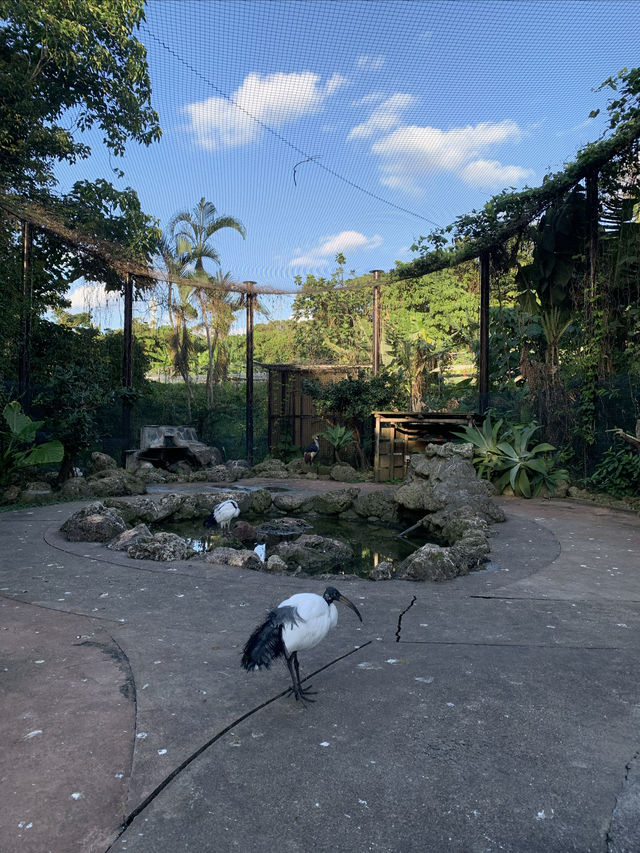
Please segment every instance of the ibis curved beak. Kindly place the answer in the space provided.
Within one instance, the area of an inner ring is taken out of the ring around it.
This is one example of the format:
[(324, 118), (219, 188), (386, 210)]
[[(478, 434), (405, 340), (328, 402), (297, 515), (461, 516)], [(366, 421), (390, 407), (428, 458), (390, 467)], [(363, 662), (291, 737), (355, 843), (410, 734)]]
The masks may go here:
[(363, 621), (360, 613), (355, 605), (346, 597), (341, 594), (338, 596), (338, 600), (354, 611), (355, 614), (357, 615), (361, 622)]

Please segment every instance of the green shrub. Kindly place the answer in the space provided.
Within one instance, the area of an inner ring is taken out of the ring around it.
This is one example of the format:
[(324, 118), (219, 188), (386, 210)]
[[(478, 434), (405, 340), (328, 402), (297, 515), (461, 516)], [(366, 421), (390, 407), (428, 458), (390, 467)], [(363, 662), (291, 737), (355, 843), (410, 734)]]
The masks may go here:
[(640, 454), (630, 448), (611, 446), (605, 452), (591, 477), (587, 479), (586, 486), (594, 491), (609, 494), (615, 497), (636, 496), (640, 495)]

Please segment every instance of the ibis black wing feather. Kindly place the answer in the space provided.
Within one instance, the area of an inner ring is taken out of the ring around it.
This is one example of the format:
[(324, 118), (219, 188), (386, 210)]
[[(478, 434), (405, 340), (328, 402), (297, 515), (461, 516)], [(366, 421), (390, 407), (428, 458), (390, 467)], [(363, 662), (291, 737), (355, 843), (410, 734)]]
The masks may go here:
[(270, 612), (266, 620), (254, 630), (244, 647), (241, 666), (249, 671), (263, 667), (268, 669), (272, 662), (285, 653), (285, 649), (282, 637), (282, 630), (285, 625), (296, 626), (300, 618), (294, 607), (282, 607)]

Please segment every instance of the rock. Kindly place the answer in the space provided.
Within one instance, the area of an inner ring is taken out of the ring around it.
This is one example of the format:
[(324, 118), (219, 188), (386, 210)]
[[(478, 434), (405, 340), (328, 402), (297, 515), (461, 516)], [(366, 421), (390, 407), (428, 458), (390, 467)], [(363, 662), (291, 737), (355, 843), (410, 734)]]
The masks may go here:
[(156, 533), (151, 539), (142, 539), (129, 547), (126, 552), (132, 559), (148, 559), (156, 561), (168, 561), (188, 559), (193, 553), (185, 540), (175, 534), (166, 532)]
[(251, 512), (258, 514), (264, 514), (270, 509), (272, 502), (272, 497), (270, 492), (266, 489), (259, 489), (251, 493), (251, 503), (250, 508)]
[(226, 547), (217, 547), (202, 555), (201, 558), (206, 562), (260, 570), (263, 566), (262, 562), (259, 557), (253, 550), (245, 549), (240, 550)]
[(149, 497), (117, 498), (109, 498), (105, 501), (105, 505), (116, 508), (128, 523), (137, 522), (153, 523), (162, 521), (172, 516), (182, 504), (184, 497), (178, 494), (164, 495), (160, 500), (155, 500)]
[(25, 484), (20, 492), (19, 497), (20, 502), (27, 503), (32, 503), (47, 499), (51, 497), (53, 492), (51, 487), (48, 483), (40, 481), (33, 481)]
[(428, 445), (425, 454), (415, 454), (411, 456), (406, 481), (396, 490), (395, 499), (401, 506), (414, 511), (437, 512), (445, 507), (459, 509), (469, 506), (475, 514), (492, 521), (504, 521), (504, 514), (501, 508), (490, 499), (495, 493), (495, 489), (491, 483), (478, 477), (465, 449), (471, 445), (457, 445), (450, 442), (443, 445)]
[(14, 503), (18, 500), (20, 492), (20, 487), (16, 485), (12, 485), (7, 488), (3, 493), (2, 498), (4, 503)]
[(343, 463), (338, 463), (333, 466), (330, 471), (330, 477), (332, 480), (346, 482), (357, 482), (361, 480), (361, 477), (357, 471), (350, 465)]
[(77, 478), (73, 477), (63, 482), (59, 491), (59, 496), (66, 499), (70, 499), (74, 500), (93, 496), (91, 485), (85, 478)]
[(347, 489), (332, 491), (316, 495), (306, 501), (304, 505), (305, 511), (312, 511), (324, 515), (337, 515), (344, 512), (350, 508), (358, 496), (359, 490), (353, 487)]
[(178, 476), (162, 469), (156, 468), (150, 463), (143, 463), (149, 465), (150, 467), (141, 468), (139, 467), (130, 472), (137, 478), (146, 484), (156, 484), (168, 482), (178, 482)]
[(85, 480), (90, 486), (92, 494), (97, 497), (102, 497), (122, 495), (146, 494), (146, 484), (123, 469), (116, 468), (114, 469), (106, 469), (96, 472)]
[(201, 511), (203, 516), (203, 521), (211, 512), (216, 505), (226, 500), (233, 499), (238, 505), (241, 514), (250, 511), (252, 499), (252, 494), (249, 490), (235, 489), (217, 489), (209, 492), (200, 493), (194, 496), (198, 507)]
[(440, 546), (435, 544), (427, 543), (399, 564), (396, 568), (396, 577), (409, 580), (427, 581), (438, 581), (447, 580), (462, 574), (466, 574), (468, 570), (462, 572), (455, 561), (450, 548)]
[(285, 479), (290, 475), (286, 467), (282, 461), (278, 459), (270, 459), (257, 464), (252, 468), (252, 476), (259, 477), (265, 477), (277, 479)]
[(287, 564), (277, 555), (272, 555), (267, 560), (263, 567), (264, 570), (270, 573), (275, 573), (279, 574), (287, 571)]
[(370, 579), (376, 581), (385, 580), (389, 580), (393, 578), (395, 573), (393, 563), (389, 561), (382, 561), (370, 571), (369, 576)]
[(299, 536), (312, 527), (311, 525), (303, 519), (299, 518), (285, 517), (281, 518), (271, 519), (261, 524), (257, 531), (259, 534), (283, 537)]
[(306, 475), (310, 470), (310, 466), (305, 462), (303, 457), (297, 457), (286, 463), (286, 468), (289, 473), (289, 476), (300, 477)]
[(361, 517), (373, 520), (379, 520), (385, 523), (397, 523), (399, 520), (399, 509), (398, 504), (394, 499), (394, 489), (386, 489), (360, 495), (354, 502), (353, 507), (354, 511)]
[(232, 535), (242, 542), (250, 542), (255, 543), (257, 539), (257, 534), (256, 529), (246, 521), (240, 520), (234, 523), (231, 530)]
[(167, 470), (177, 475), (181, 480), (188, 480), (193, 473), (193, 466), (185, 460), (179, 460), (167, 465)]
[(304, 504), (308, 497), (303, 494), (285, 493), (277, 493), (272, 496), (273, 505), (278, 509), (288, 514), (298, 512)]
[(196, 472), (191, 479), (193, 481), (200, 480), (204, 480), (212, 482), (234, 482), (237, 478), (237, 473), (232, 469), (223, 464), (219, 464), (205, 469), (201, 472)]
[(107, 454), (99, 452), (93, 452), (90, 457), (94, 473), (117, 469), (119, 466), (115, 459)]
[(352, 559), (353, 555), (352, 549), (346, 544), (338, 540), (313, 534), (304, 534), (292, 542), (282, 542), (275, 546), (274, 553), (286, 562), (288, 567), (299, 566), (304, 570), (336, 570)]
[(60, 529), (69, 541), (109, 542), (127, 529), (126, 523), (115, 509), (106, 507), (103, 503), (92, 503), (78, 511), (63, 523)]
[(446, 502), (445, 496), (438, 497), (434, 492), (433, 485), (426, 481), (421, 479), (405, 483), (398, 487), (395, 494), (395, 499), (398, 504), (406, 509), (414, 511), (435, 512), (441, 509), (445, 506)]
[(152, 539), (153, 535), (145, 523), (141, 523), (130, 529), (123, 532), (118, 536), (107, 544), (107, 547), (112, 550), (125, 551), (131, 546), (145, 540)]
[(186, 494), (188, 495), (180, 495), (181, 503), (176, 508), (171, 517), (172, 522), (177, 522), (196, 519), (202, 517), (203, 522), (205, 517), (199, 507), (196, 495)]
[(432, 458), (436, 456), (443, 458), (449, 458), (453, 456), (458, 456), (469, 461), (473, 460), (474, 450), (473, 444), (469, 442), (459, 443), (447, 442), (441, 445), (437, 444), (428, 444), (423, 454), (425, 458)]

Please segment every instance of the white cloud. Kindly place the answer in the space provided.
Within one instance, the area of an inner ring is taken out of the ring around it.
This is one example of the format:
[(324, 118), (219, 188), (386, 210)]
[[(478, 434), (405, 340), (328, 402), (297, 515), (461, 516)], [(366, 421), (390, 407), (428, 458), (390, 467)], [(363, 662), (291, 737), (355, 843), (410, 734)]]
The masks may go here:
[(347, 230), (326, 238), (320, 245), (293, 259), (290, 263), (289, 267), (303, 266), (307, 267), (324, 264), (327, 260), (333, 260), (336, 254), (341, 253), (346, 255), (350, 252), (356, 250), (360, 251), (373, 249), (381, 245), (382, 239), (380, 234), (370, 238), (358, 231)]
[(286, 74), (280, 72), (263, 76), (254, 72), (248, 74), (242, 84), (231, 96), (232, 102), (222, 97), (213, 97), (186, 105), (183, 109), (190, 118), (189, 130), (194, 133), (198, 144), (210, 150), (247, 144), (258, 138), (261, 132), (260, 122), (274, 128), (278, 128), (307, 114), (320, 111), (328, 97), (348, 81), (336, 73), (323, 86), (319, 75), (309, 71), (303, 72)]
[(369, 71), (374, 71), (381, 70), (384, 66), (386, 62), (386, 57), (383, 55), (360, 55), (357, 60), (357, 67)]
[(354, 127), (348, 135), (348, 139), (369, 137), (381, 132), (389, 132), (400, 125), (403, 112), (417, 100), (412, 95), (403, 93), (396, 93), (376, 107), (366, 121)]
[(507, 143), (519, 143), (524, 133), (514, 121), (508, 119), (501, 122), (486, 122), (445, 131), (438, 128), (426, 126), (402, 126), (375, 142), (370, 150), (381, 158), (382, 184), (414, 193), (419, 188), (421, 179), (436, 172), (452, 172), (467, 183), (478, 186), (500, 187), (532, 176), (533, 172), (518, 166), (504, 165), (496, 160), (483, 159), (482, 155), (489, 153), (497, 146)]
[(463, 169), (460, 175), (465, 182), (474, 186), (483, 186), (493, 188), (512, 186), (533, 175), (533, 171), (514, 165), (503, 165), (497, 161), (493, 160), (478, 159), (467, 164)]
[(89, 311), (93, 312), (98, 311), (107, 310), (117, 305), (121, 297), (119, 293), (111, 292), (106, 292), (104, 285), (93, 282), (89, 282), (78, 286), (68, 295), (72, 306), (68, 310), (72, 313), (81, 313)]

